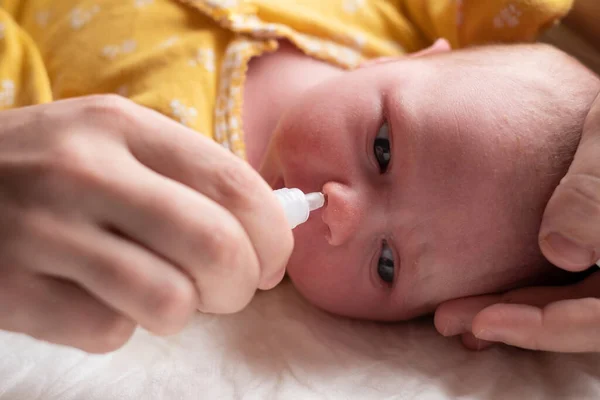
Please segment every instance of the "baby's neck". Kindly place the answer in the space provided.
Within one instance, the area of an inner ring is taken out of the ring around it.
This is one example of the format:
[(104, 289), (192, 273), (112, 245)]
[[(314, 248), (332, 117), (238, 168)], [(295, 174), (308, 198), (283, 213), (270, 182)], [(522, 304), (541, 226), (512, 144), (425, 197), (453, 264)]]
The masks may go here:
[(326, 63), (307, 56), (287, 41), (281, 41), (279, 49), (274, 53), (266, 54), (250, 60), (244, 92), (243, 123), (247, 156), (248, 161), (256, 170), (260, 166), (270, 139), (283, 112), (293, 104), (296, 98), (306, 90), (345, 71)]

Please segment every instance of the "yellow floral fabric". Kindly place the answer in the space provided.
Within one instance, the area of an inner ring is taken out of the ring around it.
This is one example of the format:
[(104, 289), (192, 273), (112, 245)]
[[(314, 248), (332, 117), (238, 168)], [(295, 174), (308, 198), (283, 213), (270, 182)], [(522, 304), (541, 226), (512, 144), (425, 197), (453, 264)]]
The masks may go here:
[(117, 93), (158, 111), (217, 141), (241, 157), (245, 156), (241, 115), (244, 83), (249, 60), (265, 52), (276, 51), (280, 39), (288, 39), (306, 54), (350, 70), (366, 59), (385, 56), (397, 56), (424, 48), (440, 37), (448, 39), (455, 48), (494, 42), (532, 41), (541, 30), (552, 25), (570, 10), (571, 0), (225, 0), (0, 0), (0, 110), (90, 94)]

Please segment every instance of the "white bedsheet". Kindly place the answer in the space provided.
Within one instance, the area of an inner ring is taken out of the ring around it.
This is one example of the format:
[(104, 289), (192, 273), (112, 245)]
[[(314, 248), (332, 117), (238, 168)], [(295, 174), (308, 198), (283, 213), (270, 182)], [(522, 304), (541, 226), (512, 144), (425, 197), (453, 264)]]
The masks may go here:
[(25, 336), (0, 333), (0, 400), (143, 399), (189, 400), (196, 399), (525, 399), (600, 399), (600, 355), (559, 355), (528, 352), (505, 348), (479, 353), (465, 351), (456, 340), (448, 340), (438, 337), (428, 321), (389, 325), (350, 321), (325, 314), (305, 303), (287, 282), (271, 292), (261, 293), (245, 312), (231, 316), (214, 316), (198, 315), (191, 326), (180, 335), (164, 339), (139, 331), (125, 348), (110, 355), (90, 356), (78, 351), (37, 342)]

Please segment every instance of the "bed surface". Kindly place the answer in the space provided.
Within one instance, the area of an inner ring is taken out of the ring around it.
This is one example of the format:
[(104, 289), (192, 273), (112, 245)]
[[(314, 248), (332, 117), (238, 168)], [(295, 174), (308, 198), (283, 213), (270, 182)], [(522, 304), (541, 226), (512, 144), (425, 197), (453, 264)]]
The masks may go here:
[(37, 342), (27, 337), (5, 333), (0, 334), (0, 400), (149, 399), (453, 399), (594, 399), (600, 397), (600, 355), (561, 355), (500, 348), (480, 353), (464, 350), (458, 341), (443, 339), (436, 334), (428, 320), (389, 325), (350, 321), (325, 314), (308, 305), (298, 296), (288, 282), (272, 291), (260, 294), (247, 310), (237, 315), (222, 317), (198, 315), (191, 326), (180, 335), (164, 339), (139, 331), (124, 349), (109, 355), (90, 356), (78, 351)]

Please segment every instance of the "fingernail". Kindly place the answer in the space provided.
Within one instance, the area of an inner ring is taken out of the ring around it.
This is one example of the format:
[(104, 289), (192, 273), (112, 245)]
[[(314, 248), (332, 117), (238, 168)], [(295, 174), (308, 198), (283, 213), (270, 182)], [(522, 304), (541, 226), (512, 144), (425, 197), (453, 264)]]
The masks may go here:
[(478, 339), (490, 342), (497, 342), (501, 341), (501, 336), (498, 332), (494, 332), (490, 330), (486, 329), (481, 330), (481, 331), (474, 333), (474, 336)]
[(441, 325), (445, 328), (440, 332), (444, 337), (456, 336), (456, 335), (464, 333), (466, 330), (465, 324), (459, 319), (453, 318), (448, 318), (443, 321)]
[(560, 259), (574, 266), (591, 266), (597, 261), (594, 255), (594, 251), (583, 247), (566, 238), (560, 234), (556, 233), (551, 233), (542, 240), (541, 245), (542, 249), (546, 252), (553, 255), (556, 259)]

